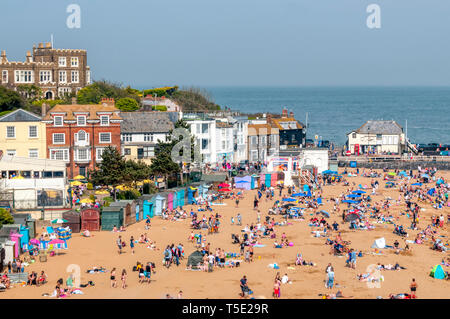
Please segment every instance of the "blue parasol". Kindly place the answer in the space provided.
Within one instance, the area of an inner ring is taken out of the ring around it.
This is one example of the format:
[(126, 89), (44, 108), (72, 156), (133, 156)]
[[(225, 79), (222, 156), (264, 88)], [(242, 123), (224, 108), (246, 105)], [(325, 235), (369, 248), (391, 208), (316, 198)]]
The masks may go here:
[(361, 190), (357, 190), (352, 192), (354, 194), (365, 194), (366, 192)]

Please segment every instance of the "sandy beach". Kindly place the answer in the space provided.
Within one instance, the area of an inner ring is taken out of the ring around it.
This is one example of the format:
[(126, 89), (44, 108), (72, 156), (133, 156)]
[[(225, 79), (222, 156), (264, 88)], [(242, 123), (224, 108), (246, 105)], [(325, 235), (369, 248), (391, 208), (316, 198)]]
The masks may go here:
[[(341, 213), (333, 213), (333, 204), (328, 198), (338, 196), (354, 184), (370, 185), (371, 177), (347, 177), (350, 185), (323, 186), (323, 205), (319, 208), (330, 212), (329, 224), (338, 221), (343, 240), (351, 241), (350, 247), (363, 252), (364, 256), (357, 259), (356, 269), (345, 267), (346, 256), (341, 257), (330, 255), (330, 246), (325, 244), (326, 238), (313, 238), (308, 222), (313, 210), (305, 210), (305, 220), (289, 220), (291, 225), (275, 227), (278, 239), (283, 231), (294, 246), (277, 249), (273, 248), (274, 239), (266, 238), (260, 240), (266, 247), (254, 248), (254, 261), (250, 263), (243, 262), (239, 268), (214, 269), (211, 273), (186, 270), (187, 257), (197, 248), (187, 239), (191, 233), (190, 218), (179, 221), (163, 220), (159, 217), (153, 218), (150, 230), (145, 230), (145, 220), (128, 227), (125, 232), (118, 233), (103, 231), (92, 233), (92, 237), (86, 238), (76, 233), (68, 242), (69, 249), (43, 263), (38, 261), (25, 268), (25, 272), (46, 270), (49, 282), (41, 287), (16, 285), (12, 288), (0, 293), (0, 298), (48, 298), (41, 295), (53, 292), (57, 280), (68, 276), (67, 267), (73, 263), (81, 267), (81, 284), (93, 280), (95, 287), (82, 288), (84, 295), (72, 295), (68, 299), (91, 298), (163, 298), (168, 294), (175, 296), (182, 289), (184, 298), (191, 299), (218, 298), (239, 298), (239, 280), (245, 275), (255, 298), (272, 298), (273, 281), (277, 271), (283, 276), (286, 272), (293, 283), (281, 285), (281, 298), (321, 298), (319, 294), (341, 291), (344, 296), (355, 298), (388, 298), (389, 294), (408, 293), (411, 281), (414, 277), (418, 285), (417, 298), (450, 298), (450, 281), (435, 279), (429, 276), (431, 268), (450, 255), (430, 249), (431, 243), (410, 244), (411, 251), (395, 254), (394, 249), (382, 249), (382, 255), (374, 255), (371, 246), (375, 239), (384, 237), (388, 246), (398, 239), (401, 248), (405, 247), (405, 240), (393, 233), (394, 224), (375, 224), (375, 230), (350, 230), (348, 223), (342, 224), (342, 210), (348, 206), (340, 203)], [(239, 233), (246, 224), (256, 223), (256, 212), (253, 208), (253, 200), (257, 190), (244, 191), (244, 196), (237, 209), (233, 200), (227, 199), (224, 206), (212, 206), (222, 217), (219, 233), (207, 235), (207, 230), (201, 231), (211, 245), (212, 251), (219, 247), (228, 252), (239, 253), (239, 245), (232, 244), (231, 233)], [(393, 205), (390, 210), (398, 218), (397, 223), (404, 226), (409, 234), (408, 240), (413, 240), (420, 231), (430, 224), (430, 217), (434, 214), (447, 216), (450, 212), (449, 206), (437, 211), (428, 203), (418, 203), (426, 210), (420, 212), (419, 230), (407, 229), (412, 221), (405, 216), (398, 215), (406, 206), (403, 200), (399, 206)], [(379, 288), (369, 288), (366, 282), (360, 282), (356, 277), (358, 273), (365, 273), (369, 264), (393, 264), (398, 263), (407, 269), (382, 271), (384, 279)], [(179, 267), (173, 265), (167, 270), (162, 264), (164, 247), (173, 244), (183, 243), (185, 256)], [(156, 274), (152, 275), (152, 283), (138, 283), (138, 273), (131, 270), (137, 261), (145, 263), (149, 261), (156, 263)], [(136, 244), (135, 253), (131, 253), (129, 242), (131, 235), (136, 239), (145, 232), (160, 250), (151, 250), (144, 244)], [(399, 196), (399, 190), (385, 188), (383, 178), (377, 178), (380, 184), (377, 195), (373, 196), (373, 203), (389, 196), (396, 201)], [(325, 269), (328, 263), (332, 263), (335, 274), (335, 287), (330, 291), (325, 288)], [(260, 201), (261, 221), (275, 200), (281, 199), (276, 189), (273, 201), (266, 201), (264, 195)], [(301, 253), (306, 261), (313, 261), (316, 266), (294, 266), (297, 253)], [(118, 270), (118, 288), (111, 288), (109, 271), (114, 267)], [(120, 234), (127, 243), (123, 253), (118, 255), (116, 241)], [(120, 288), (120, 274), (123, 268), (128, 272), (127, 289)], [(85, 271), (95, 266), (107, 268), (107, 273), (89, 274)], [(231, 225), (230, 219), (238, 213), (242, 214), (242, 226)], [(449, 223), (438, 231), (446, 243), (449, 238)], [(450, 173), (439, 171), (436, 175), (449, 179)], [(277, 270), (267, 266), (275, 262), (281, 267)], [(188, 205), (183, 208), (189, 213), (192, 207)], [(275, 221), (283, 220), (282, 216), (276, 215)], [(337, 232), (333, 232), (329, 238), (334, 238)], [(442, 267), (449, 272), (450, 267)], [(287, 188), (282, 191), (287, 195)]]

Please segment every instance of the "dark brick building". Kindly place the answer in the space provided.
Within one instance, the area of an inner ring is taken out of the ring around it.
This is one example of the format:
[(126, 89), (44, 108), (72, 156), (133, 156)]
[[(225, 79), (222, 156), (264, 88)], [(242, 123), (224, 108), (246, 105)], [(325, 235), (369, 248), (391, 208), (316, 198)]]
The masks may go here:
[(119, 109), (115, 107), (114, 99), (103, 99), (100, 105), (80, 105), (76, 104), (68, 105), (56, 105), (46, 113), (43, 108), (43, 121), (46, 125), (47, 149), (47, 158), (67, 161), (67, 174), (68, 178), (72, 178), (78, 175), (86, 176), (89, 170), (94, 169), (97, 162), (101, 161), (101, 156), (105, 147), (112, 146), (116, 148), (120, 151), (121, 147), (121, 143), (120, 128), (122, 120)]
[(33, 54), (29, 51), (27, 51), (25, 62), (11, 62), (7, 60), (6, 51), (2, 50), (0, 59), (1, 85), (5, 86), (16, 91), (19, 85), (23, 84), (36, 85), (42, 89), (42, 97), (49, 99), (53, 99), (66, 94), (75, 93), (82, 88), (90, 84), (91, 80), (90, 75), (90, 68), (87, 64), (87, 54), (86, 50), (71, 49), (53, 49), (51, 43), (40, 43), (37, 47), (33, 45)]

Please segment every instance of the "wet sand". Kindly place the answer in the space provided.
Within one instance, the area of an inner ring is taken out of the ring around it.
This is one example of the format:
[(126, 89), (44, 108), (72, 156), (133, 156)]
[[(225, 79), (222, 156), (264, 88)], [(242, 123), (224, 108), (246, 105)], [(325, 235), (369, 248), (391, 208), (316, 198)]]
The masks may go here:
[[(387, 245), (392, 245), (397, 238), (401, 248), (405, 246), (403, 239), (393, 233), (394, 225), (376, 224), (375, 230), (349, 230), (348, 223), (342, 224), (341, 212), (348, 205), (340, 203), (341, 213), (332, 214), (333, 204), (327, 200), (342, 193), (348, 187), (338, 186), (324, 186), (324, 204), (321, 208), (331, 213), (330, 222), (338, 221), (343, 239), (351, 242), (350, 247), (365, 252), (365, 256), (357, 259), (356, 270), (345, 267), (346, 258), (330, 255), (330, 246), (325, 244), (325, 238), (314, 238), (308, 225), (311, 211), (307, 209), (304, 221), (289, 220), (293, 225), (275, 227), (278, 239), (284, 231), (294, 246), (277, 249), (273, 248), (274, 239), (266, 238), (261, 240), (266, 246), (262, 248), (254, 248), (254, 262), (242, 264), (237, 268), (216, 269), (211, 273), (186, 270), (187, 257), (195, 250), (194, 244), (188, 241), (190, 233), (190, 218), (180, 221), (167, 221), (157, 217), (153, 218), (150, 230), (145, 231), (145, 220), (129, 226), (125, 232), (117, 233), (103, 231), (95, 232), (89, 239), (76, 234), (68, 241), (69, 249), (43, 263), (38, 261), (25, 268), (25, 272), (46, 270), (50, 283), (40, 287), (15, 287), (0, 294), (0, 298), (43, 298), (42, 293), (52, 293), (58, 278), (67, 279), (67, 267), (73, 263), (81, 267), (81, 284), (91, 280), (95, 283), (95, 287), (81, 288), (85, 295), (71, 295), (69, 299), (92, 298), (164, 298), (167, 293), (175, 297), (179, 290), (183, 290), (183, 297), (189, 299), (218, 298), (239, 298), (239, 280), (243, 275), (247, 275), (249, 287), (254, 291), (254, 298), (272, 298), (273, 280), (277, 272), (288, 275), (293, 284), (283, 284), (281, 288), (281, 298), (321, 298), (317, 295), (342, 290), (343, 295), (358, 298), (388, 298), (390, 293), (409, 293), (409, 285), (414, 277), (418, 285), (417, 294), (419, 298), (450, 298), (450, 281), (435, 279), (429, 276), (430, 269), (450, 254), (431, 250), (429, 242), (421, 245), (411, 244), (412, 252), (396, 255), (393, 249), (383, 249), (383, 255), (373, 255), (371, 245), (376, 238), (385, 237)], [(222, 216), (220, 233), (205, 236), (213, 251), (218, 246), (228, 252), (239, 253), (239, 246), (232, 244), (231, 233), (238, 233), (247, 224), (256, 223), (256, 211), (252, 209), (256, 190), (245, 191), (245, 197), (236, 209), (234, 201), (225, 199), (226, 206), (212, 206)], [(393, 264), (397, 262), (408, 269), (397, 271), (381, 271), (384, 279), (379, 288), (368, 288), (366, 282), (357, 281), (356, 274), (365, 272), (370, 264)], [(174, 265), (167, 269), (162, 266), (163, 251), (167, 244), (183, 243), (186, 256), (179, 267)], [(146, 262), (151, 261), (156, 264), (156, 274), (152, 275), (151, 283), (138, 284), (138, 273), (131, 270), (137, 261)], [(426, 228), (433, 214), (450, 214), (450, 207), (435, 211), (430, 204), (419, 203), (426, 211), (420, 213), (420, 229)], [(143, 233), (156, 242), (159, 251), (150, 250), (143, 244), (136, 244), (135, 254), (131, 254), (129, 240), (132, 235), (137, 241)], [(384, 182), (380, 177), (379, 195), (373, 196), (373, 203), (387, 196), (396, 200), (400, 194), (397, 190), (384, 188)], [(325, 267), (330, 261), (335, 269), (335, 287), (330, 291), (325, 288)], [(265, 201), (264, 196), (260, 202), (261, 218), (262, 222), (268, 209), (279, 197), (276, 189), (274, 201)], [(315, 262), (316, 266), (294, 266), (297, 252), (302, 253), (305, 260)], [(117, 270), (118, 288), (110, 288), (109, 272), (114, 266)], [(119, 235), (128, 243), (121, 256), (117, 253), (116, 241)], [(371, 178), (359, 177), (348, 177), (350, 183), (370, 185)], [(121, 289), (120, 274), (124, 267), (128, 273), (127, 288)], [(107, 269), (106, 273), (87, 274), (85, 270), (101, 265)], [(240, 212), (243, 226), (231, 225), (230, 218)], [(402, 215), (397, 222), (407, 228), (411, 221)], [(390, 209), (396, 216), (405, 207), (403, 203)], [(449, 236), (449, 224), (439, 231), (441, 235)], [(281, 266), (279, 270), (269, 268), (268, 264), (276, 262)], [(410, 241), (419, 232), (407, 229)], [(439, 176), (450, 177), (450, 172), (438, 172)], [(275, 216), (275, 220), (282, 221), (282, 216)], [(185, 209), (188, 213), (192, 206), (186, 205)], [(295, 270), (288, 269), (288, 265), (293, 265)], [(443, 267), (448, 272), (450, 267)], [(208, 231), (202, 230), (204, 236)]]

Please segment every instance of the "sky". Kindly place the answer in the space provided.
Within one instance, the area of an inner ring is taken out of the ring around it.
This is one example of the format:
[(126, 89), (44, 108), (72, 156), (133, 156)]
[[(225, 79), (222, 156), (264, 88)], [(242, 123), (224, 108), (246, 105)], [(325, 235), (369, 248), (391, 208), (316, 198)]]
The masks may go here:
[[(6, 51), (9, 60), (25, 61), (25, 52), (40, 42), (48, 42), (53, 33), (55, 48), (87, 49), (93, 80), (103, 79), (139, 88), (147, 88), (164, 85), (199, 86), (450, 86), (450, 0), (195, 0), (13, 0), (0, 0), (0, 48)], [(369, 15), (366, 10), (371, 3), (380, 5), (381, 29), (368, 29), (366, 21)], [(79, 4), (81, 11), (81, 28), (68, 28), (66, 21), (69, 15), (66, 11), (69, 4)]]

